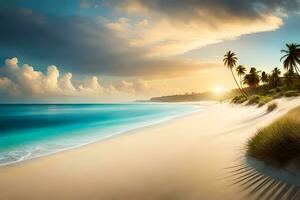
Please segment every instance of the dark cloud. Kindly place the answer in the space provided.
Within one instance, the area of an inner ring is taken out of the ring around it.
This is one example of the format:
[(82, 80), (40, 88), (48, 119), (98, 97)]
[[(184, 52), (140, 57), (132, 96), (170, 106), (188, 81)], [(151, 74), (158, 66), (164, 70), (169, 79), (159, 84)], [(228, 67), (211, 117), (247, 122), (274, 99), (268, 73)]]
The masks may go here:
[[(187, 20), (194, 19), (197, 17), (203, 18), (207, 17), (207, 21), (211, 17), (219, 18), (223, 19), (227, 17), (231, 18), (235, 16), (237, 17), (254, 18), (259, 17), (263, 14), (280, 10), (284, 12), (290, 12), (299, 11), (300, 5), (300, 0), (150, 0), (130, 0), (126, 1), (112, 1), (116, 4), (123, 6), (127, 6), (131, 4), (138, 3), (144, 7), (150, 12), (157, 12), (163, 15), (168, 16), (172, 18)], [(201, 12), (210, 15), (202, 15)]]
[(146, 51), (142, 48), (133, 48), (128, 45), (126, 41), (117, 37), (109, 30), (99, 22), (80, 16), (49, 16), (47, 17), (34, 14), (31, 10), (23, 9), (15, 10), (0, 10), (0, 35), (1, 51), (5, 50), (9, 51), (12, 49), (19, 55), (9, 55), (16, 56), (20, 55), (60, 66), (65, 66), (69, 70), (79, 73), (90, 74), (98, 73), (119, 76), (135, 76), (142, 75), (155, 76), (167, 74), (171, 76), (179, 71), (185, 72), (200, 69), (202, 65), (183, 60), (144, 58)]

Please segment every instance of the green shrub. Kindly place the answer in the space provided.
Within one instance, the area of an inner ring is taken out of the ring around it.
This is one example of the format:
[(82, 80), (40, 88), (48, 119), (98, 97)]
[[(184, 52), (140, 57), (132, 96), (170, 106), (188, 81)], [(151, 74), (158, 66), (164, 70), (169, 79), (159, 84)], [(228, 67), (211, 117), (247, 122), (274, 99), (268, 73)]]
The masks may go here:
[(298, 117), (300, 113), (300, 107), (298, 107), (285, 115), (285, 116), (277, 120), (267, 127), (260, 129), (255, 135), (255, 136), (248, 140), (247, 145), (247, 155), (251, 156), (264, 162), (271, 165), (278, 167), (284, 167), (292, 162), (298, 165), (300, 164), (299, 158), (300, 156), (300, 118)]
[(268, 92), (272, 95), (278, 92), (277, 91), (276, 89), (275, 89), (270, 89)]
[(243, 96), (243, 97), (239, 99), (236, 103), (239, 104), (241, 104), (245, 102), (246, 100), (247, 102), (247, 98)]
[(236, 104), (240, 104), (246, 101), (248, 99), (242, 95), (238, 96), (237, 96), (233, 98), (231, 102)]
[(262, 96), (259, 101), (258, 106), (259, 107), (260, 107), (268, 103), (273, 100), (273, 98), (266, 96)]
[(231, 101), (231, 103), (236, 103), (240, 97), (241, 96), (235, 96)]
[(286, 91), (284, 94), (285, 97), (294, 97), (299, 95), (298, 91), (294, 90), (288, 90), (290, 91)]
[(277, 92), (284, 91), (285, 86), (284, 88), (284, 86), (280, 86), (276, 88), (276, 90)]
[(273, 103), (269, 103), (267, 109), (268, 112), (272, 112), (274, 110), (278, 107), (278, 104), (275, 102), (271, 102)]
[(249, 105), (258, 104), (260, 100), (260, 96), (258, 95), (252, 95), (251, 97), (250, 95), (247, 105)]
[(273, 96), (274, 99), (280, 98), (285, 94), (283, 92), (279, 92), (274, 95)]

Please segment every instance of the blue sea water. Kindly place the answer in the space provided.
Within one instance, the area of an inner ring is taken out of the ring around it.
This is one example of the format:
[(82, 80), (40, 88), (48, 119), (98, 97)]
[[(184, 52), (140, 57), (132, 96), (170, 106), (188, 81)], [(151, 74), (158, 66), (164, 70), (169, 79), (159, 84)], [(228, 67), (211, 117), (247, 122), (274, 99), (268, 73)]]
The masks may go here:
[(19, 104), (17, 105), (0, 105), (0, 165), (5, 165), (21, 161), (54, 153), (60, 151), (77, 147), (123, 133), (130, 130), (160, 122), (196, 111), (201, 110), (201, 106), (177, 104), (43, 104), (27, 105)]

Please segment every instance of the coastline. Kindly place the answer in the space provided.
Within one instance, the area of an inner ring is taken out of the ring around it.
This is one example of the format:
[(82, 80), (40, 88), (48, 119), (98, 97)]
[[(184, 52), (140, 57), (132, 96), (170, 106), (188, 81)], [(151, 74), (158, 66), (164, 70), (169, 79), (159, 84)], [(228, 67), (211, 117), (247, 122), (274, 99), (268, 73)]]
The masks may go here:
[[(159, 116), (155, 118), (144, 118), (144, 121), (137, 118), (135, 119), (135, 123), (130, 122), (127, 124), (115, 124), (117, 128), (111, 127), (100, 126), (98, 127), (93, 125), (91, 126), (87, 125), (87, 127), (95, 127), (81, 133), (82, 137), (77, 139), (76, 144), (68, 145), (68, 140), (72, 143), (72, 136), (66, 139), (67, 141), (64, 143), (59, 143), (60, 148), (55, 148), (49, 149), (47, 146), (49, 142), (46, 139), (44, 143), (39, 143), (31, 144), (31, 149), (30, 146), (17, 149), (9, 149), (13, 155), (15, 151), (18, 157), (15, 156), (14, 155), (14, 160), (4, 162), (0, 159), (0, 167), (3, 166), (12, 165), (29, 160), (35, 159), (74, 149), (79, 148), (91, 144), (99, 142), (125, 134), (134, 130), (162, 123), (177, 118), (183, 117), (190, 114), (194, 113), (199, 112), (208, 106), (212, 104), (212, 102), (195, 102), (191, 103), (186, 103), (182, 104), (174, 103), (157, 103), (158, 108), (164, 105), (170, 106), (169, 105), (177, 106), (175, 105), (186, 105), (190, 107), (189, 110), (178, 110), (178, 112), (166, 114)], [(144, 104), (127, 104), (119, 103), (114, 105), (118, 106), (123, 105), (137, 105), (139, 106)], [(36, 154), (33, 149), (45, 149), (45, 150)], [(57, 138), (56, 141), (52, 141), (52, 145), (55, 145), (55, 142), (59, 142), (59, 139), (65, 139), (65, 138)], [(84, 136), (86, 135), (90, 136), (92, 133), (94, 136), (88, 139)], [(6, 155), (0, 155), (2, 158), (10, 154), (10, 152), (6, 152)], [(22, 152), (23, 155), (18, 156), (18, 152)], [(153, 104), (145, 104), (145, 106), (151, 105)], [(59, 106), (62, 105), (64, 106), (66, 104), (59, 104)], [(101, 121), (101, 114), (99, 117)], [(33, 106), (37, 106), (34, 103)], [(53, 106), (57, 106), (55, 103)], [(95, 103), (90, 105), (96, 105)], [(18, 159), (16, 161), (15, 157)], [(57, 133), (60, 131), (56, 131)]]
[(157, 124), (129, 131), (124, 134), (77, 148), (7, 166), (0, 167), (0, 199), (121, 199), (166, 199), (170, 198), (181, 199), (232, 199), (232, 195), (237, 196), (238, 187), (226, 188), (227, 180), (220, 179), (225, 171), (221, 170), (233, 164), (242, 153), (240, 150), (247, 138), (253, 134), (256, 129), (269, 123), (299, 104), (300, 100), (296, 98), (287, 100), (283, 99), (279, 100), (279, 109), (271, 113), (265, 113), (265, 107), (260, 108), (240, 106), (222, 103), (211, 106), (202, 112), (191, 114), (173, 119)]
[(179, 119), (191, 115), (196, 114), (201, 111), (200, 109), (196, 109), (193, 111), (182, 114), (166, 117), (162, 119), (150, 122), (141, 126), (129, 128), (125, 130), (117, 132), (112, 133), (111, 135), (107, 135), (94, 141), (86, 143), (81, 144), (77, 146), (71, 147), (65, 149), (61, 149), (47, 154), (43, 154), (38, 156), (27, 159), (22, 159), (14, 162), (8, 163), (0, 164), (0, 170), (2, 166), (3, 167), (7, 166), (20, 165), (24, 163), (22, 162), (28, 162), (32, 160), (39, 159), (41, 158), (50, 156), (67, 151), (71, 151), (75, 149), (81, 148), (86, 146), (89, 145), (100, 143), (105, 141), (108, 140), (123, 136), (124, 135), (137, 133), (142, 132), (143, 129), (150, 128), (155, 126), (159, 126), (161, 124), (167, 123), (173, 120)]

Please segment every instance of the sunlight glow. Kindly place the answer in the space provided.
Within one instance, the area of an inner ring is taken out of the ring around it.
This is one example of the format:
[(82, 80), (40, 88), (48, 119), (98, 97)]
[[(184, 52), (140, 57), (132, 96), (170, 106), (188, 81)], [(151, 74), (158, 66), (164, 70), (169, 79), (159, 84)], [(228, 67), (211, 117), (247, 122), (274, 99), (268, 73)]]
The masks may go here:
[(213, 92), (217, 95), (222, 95), (225, 91), (225, 90), (224, 86), (220, 85), (218, 85), (213, 88)]

